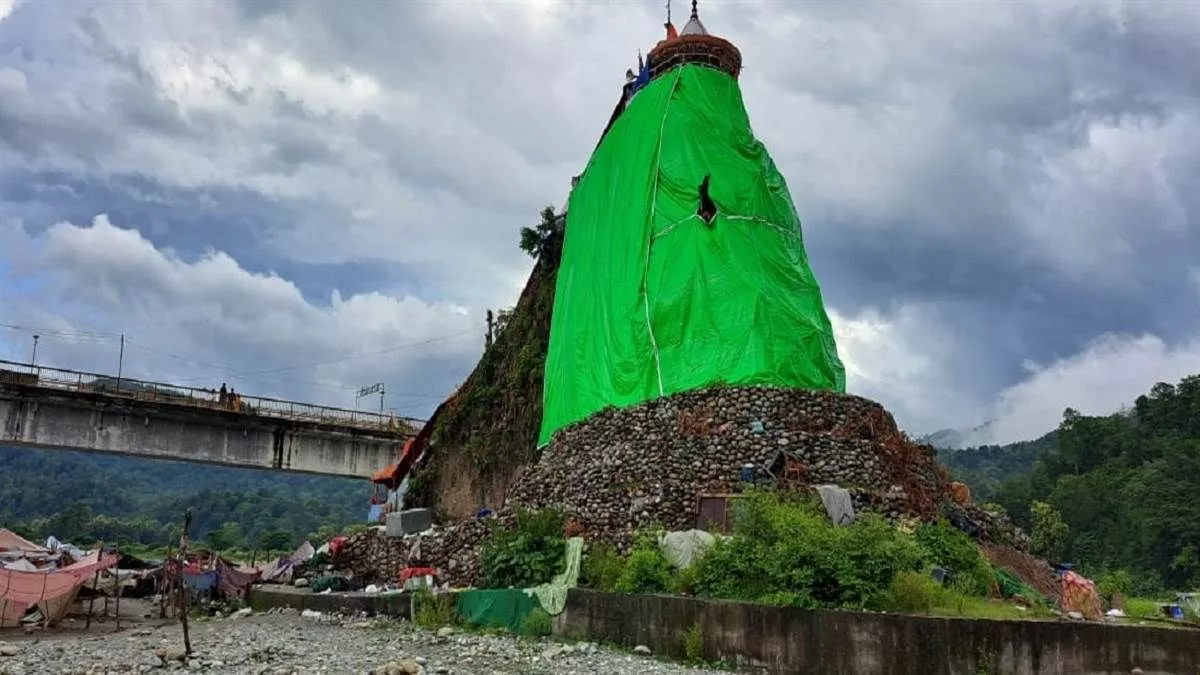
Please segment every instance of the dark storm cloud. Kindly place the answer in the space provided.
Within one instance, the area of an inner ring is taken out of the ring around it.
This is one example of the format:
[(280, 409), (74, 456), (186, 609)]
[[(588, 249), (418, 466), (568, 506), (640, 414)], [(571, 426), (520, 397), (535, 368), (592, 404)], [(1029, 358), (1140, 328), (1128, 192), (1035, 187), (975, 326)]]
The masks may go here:
[[(0, 27), (0, 201), (36, 237), (60, 219), (84, 225), (100, 212), (192, 262), (212, 248), (231, 253), (245, 271), (279, 271), (313, 303), (336, 287), (350, 294), (374, 287), (464, 301), (474, 309), (510, 302), (529, 263), (514, 246), (515, 232), (548, 203), (562, 204), (569, 177), (581, 171), (616, 98), (626, 68), (661, 36), (661, 3), (501, 3), (248, 0), (236, 3), (26, 3)], [(920, 425), (978, 422), (945, 416), (983, 413), (998, 393), (1028, 377), (1027, 361), (1049, 364), (1084, 352), (1103, 333), (1154, 334), (1170, 348), (1200, 335), (1196, 262), (1200, 255), (1200, 100), (1200, 13), (1192, 3), (705, 2), (701, 9), (709, 29), (734, 39), (747, 61), (741, 80), (752, 122), (788, 180), (805, 226), (806, 246), (832, 312), (871, 327), (845, 343), (891, 355), (847, 354), (881, 371), (892, 361), (912, 358), (919, 368), (862, 373), (864, 385)], [(256, 344), (242, 351), (265, 359), (272, 348)]]

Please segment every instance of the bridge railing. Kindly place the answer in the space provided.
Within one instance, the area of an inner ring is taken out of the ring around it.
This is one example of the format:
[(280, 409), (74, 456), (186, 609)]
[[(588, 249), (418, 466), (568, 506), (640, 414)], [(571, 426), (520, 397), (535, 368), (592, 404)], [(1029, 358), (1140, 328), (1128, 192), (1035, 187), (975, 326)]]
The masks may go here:
[(13, 384), (96, 394), (120, 398), (235, 412), (266, 417), (331, 424), (359, 428), (386, 431), (415, 433), (424, 423), (420, 420), (367, 411), (352, 410), (273, 398), (239, 394), (222, 401), (218, 390), (183, 386), (42, 366), (0, 360), (0, 384)]

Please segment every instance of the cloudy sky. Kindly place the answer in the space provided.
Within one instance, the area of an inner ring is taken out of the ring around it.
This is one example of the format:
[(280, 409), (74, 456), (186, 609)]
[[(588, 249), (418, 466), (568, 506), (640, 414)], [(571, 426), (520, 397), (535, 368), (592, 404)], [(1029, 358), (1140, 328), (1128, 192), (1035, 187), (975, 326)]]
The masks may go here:
[[(384, 380), (397, 412), (422, 417), (469, 372), (482, 348), (483, 312), (513, 304), (532, 263), (517, 247), (517, 231), (548, 204), (561, 206), (615, 103), (625, 70), (661, 35), (661, 0), (158, 1), (0, 0), (0, 358), (28, 360), (34, 327), (39, 331), (38, 362), (90, 370), (116, 370), (119, 332), (127, 335), (125, 372), (132, 376), (292, 397), (351, 408), (356, 387)], [(1158, 382), (1200, 370), (1200, 2), (895, 0), (808, 2), (702, 0), (707, 27), (739, 44), (745, 61), (742, 86), (752, 123), (787, 178), (804, 223), (807, 248), (834, 318), (851, 390), (883, 402), (913, 434), (995, 420), (996, 441), (1036, 436), (1054, 426), (1067, 404), (1092, 413), (1112, 411)]]

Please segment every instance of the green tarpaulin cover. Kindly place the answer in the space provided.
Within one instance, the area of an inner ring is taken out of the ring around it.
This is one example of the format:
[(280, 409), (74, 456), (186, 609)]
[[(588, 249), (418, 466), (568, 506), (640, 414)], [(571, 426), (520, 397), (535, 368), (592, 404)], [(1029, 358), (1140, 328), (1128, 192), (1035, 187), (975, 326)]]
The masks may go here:
[[(844, 373), (818, 285), (807, 262), (799, 221), (785, 183), (762, 144), (754, 139), (736, 80), (722, 71), (688, 64), (658, 77), (636, 95), (596, 150), (570, 198), (562, 261), (558, 274), (544, 384), (544, 414), (539, 443), (546, 444), (555, 431), (610, 406), (624, 407), (661, 396), (717, 384), (777, 386), (844, 391)], [(718, 213), (711, 225), (698, 216), (699, 186), (707, 174)]]
[(522, 623), (527, 615), (540, 606), (537, 598), (529, 594), (523, 589), (488, 589), (464, 591), (456, 593), (456, 608), (459, 615), (471, 625), (480, 627), (503, 628), (517, 633)]

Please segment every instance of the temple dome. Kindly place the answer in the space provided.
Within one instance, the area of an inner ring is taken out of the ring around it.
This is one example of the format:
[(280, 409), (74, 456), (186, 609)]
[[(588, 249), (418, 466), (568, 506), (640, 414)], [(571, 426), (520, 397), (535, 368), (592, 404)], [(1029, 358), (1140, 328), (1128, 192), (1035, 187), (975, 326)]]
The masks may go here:
[(695, 64), (710, 67), (727, 73), (736, 78), (740, 73), (742, 62), (740, 51), (729, 41), (710, 34), (698, 16), (697, 3), (693, 0), (691, 17), (680, 32), (676, 33), (674, 26), (668, 21), (667, 26), (667, 37), (656, 45), (648, 55), (651, 80), (678, 66), (686, 64)]

